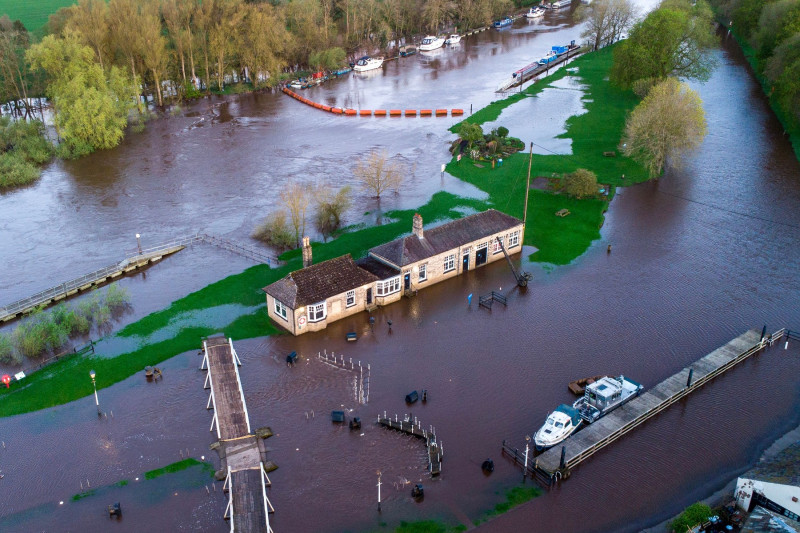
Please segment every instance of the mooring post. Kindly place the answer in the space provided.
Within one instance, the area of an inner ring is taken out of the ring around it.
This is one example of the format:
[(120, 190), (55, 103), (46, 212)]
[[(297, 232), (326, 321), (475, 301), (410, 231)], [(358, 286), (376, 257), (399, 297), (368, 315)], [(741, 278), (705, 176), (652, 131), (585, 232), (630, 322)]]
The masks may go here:
[(690, 368), (687, 380), (686, 388), (687, 386), (687, 388), (691, 386), (692, 379), (693, 375), (693, 368)]
[(566, 447), (562, 444), (560, 463), (560, 469), (564, 469), (566, 465), (565, 457), (566, 453)]
[[(526, 435), (525, 461), (524, 459), (523, 481), (524, 482), (526, 478), (527, 474), (528, 466), (528, 461), (529, 447), (530, 437)], [(563, 458), (562, 456), (562, 460), (563, 462)], [(562, 455), (563, 457), (563, 452)]]
[(786, 332), (786, 339), (784, 349), (787, 350), (788, 348), (789, 340), (791, 333), (791, 331), (787, 329)]
[(381, 472), (379, 471), (377, 472), (378, 476), (378, 481), (377, 485), (378, 489), (378, 512), (382, 511), (381, 510)]
[(763, 341), (764, 337), (765, 337), (766, 331), (767, 326), (765, 324), (762, 329), (760, 341)]

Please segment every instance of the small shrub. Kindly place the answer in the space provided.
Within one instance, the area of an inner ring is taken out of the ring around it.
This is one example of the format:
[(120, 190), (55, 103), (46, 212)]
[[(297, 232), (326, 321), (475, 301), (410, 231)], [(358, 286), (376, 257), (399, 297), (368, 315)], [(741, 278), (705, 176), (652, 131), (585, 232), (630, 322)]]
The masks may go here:
[(282, 251), (283, 250), (294, 248), (296, 244), (294, 235), (287, 222), (287, 216), (286, 211), (280, 210), (269, 215), (253, 230), (252, 237), (267, 243)]
[(106, 304), (113, 310), (116, 310), (129, 304), (130, 300), (130, 297), (127, 290), (115, 284), (111, 284), (107, 289), (104, 296)]
[(509, 134), (509, 130), (506, 128), (502, 126), (501, 126), (497, 128), (496, 132), (498, 137), (502, 138), (506, 138)]
[(563, 180), (563, 190), (568, 194), (580, 198), (597, 194), (598, 188), (596, 174), (586, 169), (578, 169), (574, 172), (566, 175)]
[(0, 334), (0, 363), (10, 365), (19, 365), (22, 361), (22, 356), (16, 351), (9, 335), (4, 334)]
[(707, 520), (713, 514), (711, 508), (707, 505), (698, 502), (688, 507), (674, 520), (669, 525), (670, 530), (677, 533), (682, 533)]
[(40, 177), (40, 171), (33, 164), (25, 160), (23, 156), (14, 152), (5, 152), (0, 155), (0, 187), (9, 187), (22, 185), (34, 182)]

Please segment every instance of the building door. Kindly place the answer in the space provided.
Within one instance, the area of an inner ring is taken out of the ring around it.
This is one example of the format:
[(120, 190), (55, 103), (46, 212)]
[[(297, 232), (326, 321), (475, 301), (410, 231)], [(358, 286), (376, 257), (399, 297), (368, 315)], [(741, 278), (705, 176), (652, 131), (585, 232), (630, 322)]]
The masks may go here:
[(372, 289), (371, 287), (367, 289), (366, 294), (366, 301), (367, 305), (373, 304), (372, 303)]
[(462, 271), (463, 272), (465, 272), (469, 270), (469, 265), (470, 253), (468, 250), (464, 252), (462, 264), (463, 262)]
[(476, 256), (476, 266), (479, 266), (486, 263), (487, 259), (487, 252), (488, 248), (485, 247), (478, 250), (477, 249)]
[(408, 273), (406, 273), (404, 277), (404, 290), (409, 290), (410, 288), (410, 276), (411, 276), (410, 272)]

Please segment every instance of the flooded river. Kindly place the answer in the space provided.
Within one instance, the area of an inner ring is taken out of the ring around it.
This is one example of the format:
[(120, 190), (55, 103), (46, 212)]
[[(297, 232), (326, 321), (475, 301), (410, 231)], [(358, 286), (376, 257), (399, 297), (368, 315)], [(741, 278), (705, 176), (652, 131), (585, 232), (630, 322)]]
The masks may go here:
[[(622, 190), (612, 203), (600, 240), (572, 266), (547, 269), (522, 261), (535, 278), (525, 292), (514, 289), (508, 265), (496, 263), (377, 311), (373, 329), (362, 313), (318, 333), (236, 341), (251, 425), (273, 427), (269, 457), (281, 467), (271, 475), (274, 531), (366, 531), (422, 518), (470, 525), (503, 499), (502, 492), (520, 482), (522, 473), (499, 456), (502, 439), (522, 444), (557, 404), (571, 400), (565, 384), (574, 379), (601, 373), (624, 374), (650, 387), (749, 328), (800, 328), (800, 250), (800, 167), (735, 44), (724, 40), (711, 81), (694, 86), (704, 100), (710, 133), (696, 156), (680, 171), (670, 171), (658, 181)], [(145, 134), (131, 135), (119, 149), (49, 168), (40, 184), (0, 196), (5, 273), (0, 294), (7, 301), (45, 287), (58, 263), (58, 280), (100, 267), (134, 245), (136, 231), (155, 242), (199, 229), (245, 241), (255, 220), (274, 206), (274, 196), (286, 179), (340, 183), (353, 157), (372, 147), (383, 147), (417, 163), (407, 191), (383, 201), (382, 209), (419, 206), (437, 189), (469, 194), (475, 190), (437, 172), (447, 157), (449, 119), (349, 119), (319, 112), (282, 95), (262, 94), (197, 103), (180, 117), (150, 123)], [(107, 418), (97, 419), (91, 396), (57, 408), (0, 420), (1, 526), (2, 531), (225, 530), (222, 486), (194, 470), (144, 481), (142, 473), (189, 456), (217, 465), (199, 360), (195, 350), (164, 362), (164, 381), (148, 384), (140, 374), (98, 393)], [(487, 531), (634, 531), (659, 522), (716, 489), (757, 460), (761, 450), (800, 421), (800, 343), (785, 351), (774, 347), (725, 374), (587, 461), (556, 489), (480, 527)], [(578, 37), (565, 12), (534, 26), (521, 21), (509, 32), (483, 32), (434, 57), (391, 62), (377, 77), (340, 80), (315, 89), (308, 98), (365, 108), (480, 107), (491, 101), (497, 82), (553, 45)], [(248, 264), (244, 259), (199, 245), (125, 281), (135, 301), (129, 321)], [(442, 476), (434, 481), (426, 474), (423, 444), (369, 423), (379, 413), (409, 413), (436, 427), (445, 451)], [(371, 365), (369, 402), (362, 406), (354, 395), (355, 373), (329, 367), (315, 357), (323, 349)], [(467, 306), (467, 295), (499, 290), (509, 294), (508, 306), (488, 311)], [(361, 433), (330, 424), (329, 411), (344, 408), (366, 420)], [(406, 407), (403, 395), (421, 387), (429, 390), (429, 402)], [(104, 506), (117, 500), (123, 503), (124, 520), (109, 525)], [(366, 199), (350, 215), (354, 222), (377, 208)], [(425, 501), (411, 501), (409, 484), (425, 484)], [(479, 467), (486, 457), (495, 458), (496, 472), (486, 478)], [(382, 513), (376, 511), (378, 469), (384, 482)], [(84, 490), (88, 481), (99, 493), (73, 502), (71, 496)], [(285, 353), (298, 351), (301, 364), (286, 368)], [(361, 333), (357, 344), (343, 341), (348, 330)]]

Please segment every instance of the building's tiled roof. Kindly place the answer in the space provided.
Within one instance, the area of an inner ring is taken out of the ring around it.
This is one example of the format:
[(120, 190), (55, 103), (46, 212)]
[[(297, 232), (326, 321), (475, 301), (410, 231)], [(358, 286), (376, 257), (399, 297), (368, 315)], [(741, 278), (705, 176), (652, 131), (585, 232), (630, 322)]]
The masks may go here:
[(400, 273), (397, 269), (389, 266), (368, 255), (356, 261), (357, 265), (367, 271), (370, 272), (382, 280), (399, 275)]
[(772, 458), (761, 462), (752, 469), (741, 476), (742, 478), (787, 485), (800, 486), (800, 441), (789, 446)]
[(351, 256), (347, 255), (316, 264), (291, 273), (284, 278), (263, 288), (264, 291), (290, 308), (295, 309), (302, 306), (321, 302), (328, 298), (376, 281), (378, 277), (356, 265)]
[(498, 211), (491, 209), (484, 212), (478, 213), (447, 223), (423, 232), (424, 239), (420, 239), (413, 234), (376, 247), (370, 250), (370, 254), (377, 256), (397, 266), (402, 267), (456, 248), (460, 246), (521, 225), (522, 221)]

